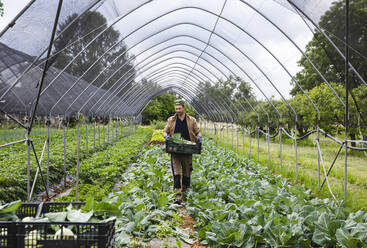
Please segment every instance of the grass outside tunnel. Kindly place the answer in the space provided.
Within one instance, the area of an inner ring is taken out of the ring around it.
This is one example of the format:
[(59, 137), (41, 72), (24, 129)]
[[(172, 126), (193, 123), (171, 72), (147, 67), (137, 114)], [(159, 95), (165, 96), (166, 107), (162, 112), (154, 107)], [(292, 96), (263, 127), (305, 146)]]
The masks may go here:
[[(312, 135), (309, 139), (298, 144), (298, 180), (296, 180), (296, 164), (295, 149), (293, 144), (289, 144), (289, 140), (282, 144), (282, 169), (280, 165), (280, 145), (278, 141), (270, 141), (270, 153), (271, 169), (274, 173), (282, 175), (288, 179), (293, 184), (304, 184), (307, 188), (311, 189), (316, 196), (323, 198), (332, 198), (327, 186), (325, 182), (325, 186), (319, 191), (318, 186), (318, 176), (317, 149), (315, 141), (316, 135)], [(347, 195), (346, 204), (348, 208), (355, 211), (360, 209), (367, 210), (367, 158), (363, 153), (357, 154), (348, 152), (347, 189)], [(239, 133), (238, 138), (238, 146), (236, 132), (233, 133), (233, 149), (232, 146), (232, 129), (223, 131), (215, 136), (214, 129), (205, 128), (205, 135), (218, 141), (218, 143), (228, 149), (232, 149), (241, 155), (258, 160), (257, 140), (251, 136), (251, 155), (250, 152), (250, 140), (248, 134)], [(329, 181), (331, 189), (338, 200), (344, 200), (344, 149), (342, 149), (329, 176)], [(339, 148), (339, 145), (320, 135), (320, 144), (326, 172), (328, 170)], [(259, 163), (263, 166), (269, 167), (268, 158), (268, 145), (263, 135), (259, 140)], [(324, 176), (322, 165), (320, 162), (320, 179), (322, 184)]]

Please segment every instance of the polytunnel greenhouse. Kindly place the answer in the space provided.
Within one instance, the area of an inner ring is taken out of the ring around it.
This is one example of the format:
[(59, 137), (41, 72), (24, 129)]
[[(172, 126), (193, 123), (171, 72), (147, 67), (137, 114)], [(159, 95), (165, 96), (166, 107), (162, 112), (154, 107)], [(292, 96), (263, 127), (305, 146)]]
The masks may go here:
[(36, 0), (24, 1), (24, 8), (7, 24), (3, 18), (18, 2), (0, 0), (0, 22), (4, 24), (0, 37), (0, 247), (361, 247), (367, 246), (367, 0), (139, 0)]

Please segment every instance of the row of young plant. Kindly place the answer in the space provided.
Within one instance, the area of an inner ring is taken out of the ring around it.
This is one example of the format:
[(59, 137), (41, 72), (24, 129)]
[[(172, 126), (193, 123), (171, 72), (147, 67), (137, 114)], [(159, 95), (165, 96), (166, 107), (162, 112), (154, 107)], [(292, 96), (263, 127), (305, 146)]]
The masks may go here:
[(346, 210), (343, 202), (337, 203), (328, 199), (322, 200), (313, 197), (311, 191), (300, 186), (290, 185), (286, 180), (279, 176), (275, 176), (252, 160), (241, 158), (235, 153), (216, 146), (212, 141), (206, 140), (202, 154), (196, 158), (192, 180), (192, 191), (189, 191), (187, 210), (193, 215), (197, 222), (198, 234), (199, 238), (212, 247), (349, 247), (366, 247), (367, 237), (367, 214), (362, 211), (351, 213)]
[[(7, 202), (17, 199), (25, 200), (27, 196), (27, 146), (24, 142), (18, 144), (9, 146), (0, 149), (0, 201)], [(49, 178), (50, 186), (55, 183), (59, 183), (64, 175), (64, 138), (63, 129), (58, 129), (52, 128), (50, 137)], [(110, 137), (108, 139), (108, 127), (104, 128), (100, 126), (99, 136), (97, 127), (95, 131), (96, 135), (94, 136), (93, 126), (88, 126), (88, 136), (84, 127), (80, 127), (79, 133), (80, 135), (80, 159), (82, 160), (96, 151), (104, 150), (108, 144), (107, 140), (111, 145), (112, 141), (116, 141), (116, 133), (114, 133), (114, 140), (112, 140), (112, 128), (109, 133)], [(77, 137), (75, 128), (67, 128), (65, 141), (66, 145), (65, 150), (66, 154), (65, 161), (67, 174), (70, 174), (70, 168), (75, 167), (77, 159)], [(47, 135), (47, 128), (41, 132), (37, 132), (37, 135), (31, 136), (39, 159), (41, 155)], [(33, 181), (37, 168), (37, 163), (31, 150), (30, 158), (31, 166), (31, 178)], [(43, 174), (46, 178), (47, 154), (47, 149), (45, 149), (41, 166)], [(45, 190), (39, 176), (34, 190), (35, 194)], [(126, 127), (118, 130), (117, 136), (121, 138), (130, 132)], [(88, 138), (88, 152), (86, 145), (86, 135)], [(11, 140), (2, 139), (1, 144)], [(7, 131), (12, 133), (12, 130)], [(19, 133), (19, 130), (14, 131)]]
[[(170, 237), (177, 237), (177, 246), (181, 246), (183, 240), (189, 243), (193, 243), (195, 235), (187, 229), (183, 229), (179, 226), (183, 221), (177, 212), (181, 205), (174, 204), (175, 193), (172, 190), (172, 180), (169, 168), (170, 164), (169, 158), (161, 146), (147, 146), (139, 153), (135, 151), (130, 154), (139, 154), (138, 158), (127, 168), (128, 163), (122, 162), (126, 160), (122, 159), (125, 147), (134, 146), (141, 147), (141, 142), (138, 141), (140, 134), (134, 134), (128, 143), (122, 142), (105, 152), (100, 153), (99, 158), (93, 161), (93, 157), (85, 161), (81, 165), (81, 178), (86, 182), (91, 182), (92, 184), (85, 184), (81, 186), (80, 199), (86, 201), (85, 211), (91, 211), (98, 213), (106, 218), (116, 216), (116, 234), (115, 246), (120, 247), (127, 245), (130, 247), (135, 247), (146, 244), (154, 238), (167, 239)], [(61, 201), (69, 201), (74, 200), (75, 191), (73, 191), (70, 196), (57, 199)], [(111, 192), (112, 186), (116, 179), (119, 179), (119, 188)], [(111, 174), (111, 177), (104, 177), (103, 171), (108, 171), (114, 168), (115, 172)], [(93, 182), (94, 184), (109, 185), (105, 187), (96, 186), (92, 186)], [(144, 134), (144, 129), (139, 129), (136, 133)], [(92, 170), (95, 172), (87, 173), (83, 173), (82, 171)], [(136, 146), (134, 143), (140, 143)], [(136, 150), (131, 148), (130, 151)], [(88, 161), (92, 162), (88, 165)]]
[[(121, 178), (121, 176), (130, 164), (137, 159), (137, 157), (143, 147), (152, 135), (153, 131), (151, 128), (138, 128), (129, 136), (123, 138), (112, 146), (103, 151), (97, 152), (82, 161), (79, 166), (80, 169), (79, 174), (80, 181), (79, 186), (79, 201), (85, 201), (92, 196), (96, 200), (101, 200), (109, 194), (115, 185)], [(71, 201), (75, 201), (75, 196), (76, 192), (74, 187), (69, 195), (57, 199), (57, 201), (67, 202)], [(76, 174), (76, 168), (72, 168), (71, 173)]]
[[(312, 193), (299, 186), (293, 186), (279, 176), (275, 176), (251, 160), (240, 158), (234, 153), (215, 146), (211, 140), (204, 140), (202, 154), (194, 157), (194, 169), (192, 177), (192, 188), (188, 192), (186, 206), (188, 212), (196, 219), (198, 232), (194, 233), (180, 227), (182, 220), (177, 211), (181, 207), (173, 203), (174, 199), (169, 158), (161, 146), (146, 147), (134, 164), (123, 173), (128, 164), (118, 154), (133, 143), (133, 138), (130, 143), (125, 143), (122, 147), (118, 145), (104, 154), (95, 154), (94, 162), (90, 158), (90, 163), (82, 162), (81, 169), (82, 180), (90, 180), (91, 184), (86, 184), (85, 192), (94, 184), (104, 184), (120, 179), (121, 183), (120, 189), (109, 194), (111, 187), (97, 191), (92, 190), (84, 195), (80, 192), (82, 200), (88, 198), (85, 211), (97, 213), (105, 218), (116, 216), (117, 246), (125, 245), (134, 246), (147, 242), (156, 237), (160, 238), (177, 237), (179, 247), (182, 240), (192, 244), (198, 236), (203, 244), (207, 244), (211, 247), (366, 247), (367, 237), (367, 214), (362, 211), (351, 213), (345, 209), (343, 203), (338, 204), (330, 200), (313, 199)], [(142, 134), (146, 131), (146, 139), (149, 130), (138, 129), (136, 135)], [(117, 170), (111, 173), (101, 173), (108, 171), (117, 166)]]
[[(196, 235), (188, 230), (180, 227), (183, 221), (177, 212), (181, 205), (174, 204), (174, 193), (172, 189), (172, 177), (169, 169), (170, 163), (169, 158), (161, 146), (148, 146), (141, 150), (142, 146), (152, 135), (152, 130), (148, 128), (139, 128), (130, 136), (123, 139), (112, 147), (104, 151), (93, 154), (90, 158), (83, 160), (80, 165), (80, 176), (81, 180), (79, 200), (86, 201), (86, 205), (78, 212), (69, 207), (66, 212), (45, 215), (37, 219), (29, 218), (25, 221), (68, 221), (70, 213), (79, 215), (81, 221), (103, 221), (116, 219), (116, 246), (130, 245), (134, 247), (145, 244), (154, 238), (165, 239), (169, 237), (177, 237), (177, 246), (181, 246), (183, 240), (192, 244)], [(56, 199), (60, 201), (75, 201), (75, 191), (73, 190), (69, 196)], [(15, 219), (14, 215), (1, 216), (1, 205), (0, 208), (0, 219), (6, 220)], [(116, 180), (120, 181), (118, 190), (111, 192)], [(5, 212), (14, 211), (13, 207), (4, 204)], [(132, 159), (136, 162), (131, 164)], [(131, 167), (127, 168), (130, 163)]]
[(136, 162), (127, 172), (122, 174), (121, 188), (97, 203), (89, 197), (87, 205), (94, 207), (87, 210), (105, 213), (109, 216), (117, 216), (116, 226), (117, 234), (116, 245), (120, 246), (127, 245), (132, 246), (141, 245), (156, 237), (162, 239), (170, 237), (178, 237), (178, 247), (181, 239), (191, 244), (196, 238), (200, 238), (202, 244), (207, 244), (211, 247), (365, 247), (367, 240), (367, 214), (362, 211), (351, 213), (346, 210), (343, 203), (336, 203), (328, 199), (322, 200), (313, 197), (311, 192), (299, 186), (291, 185), (279, 176), (275, 176), (251, 160), (240, 158), (234, 153), (215, 146), (211, 140), (204, 140), (202, 154), (194, 157), (194, 169), (192, 179), (192, 189), (188, 191), (186, 209), (196, 220), (197, 234), (179, 226), (182, 220), (177, 211), (181, 207), (173, 203), (174, 197), (169, 158), (161, 146), (156, 146), (145, 148)]
[(116, 201), (119, 211), (119, 216), (116, 222), (117, 233), (116, 244), (119, 247), (127, 245), (129, 247), (145, 247), (154, 238), (167, 241), (170, 238), (175, 238), (177, 247), (181, 247), (183, 241), (190, 244), (194, 243), (198, 236), (189, 228), (183, 228), (182, 224), (184, 223), (182, 218), (185, 213), (179, 210), (182, 206), (174, 203), (175, 193), (172, 189), (172, 178), (169, 155), (165, 152), (164, 147), (158, 145), (154, 145), (145, 148), (139, 158), (136, 162), (122, 178), (122, 186), (120, 191), (115, 192), (109, 196), (109, 201)]

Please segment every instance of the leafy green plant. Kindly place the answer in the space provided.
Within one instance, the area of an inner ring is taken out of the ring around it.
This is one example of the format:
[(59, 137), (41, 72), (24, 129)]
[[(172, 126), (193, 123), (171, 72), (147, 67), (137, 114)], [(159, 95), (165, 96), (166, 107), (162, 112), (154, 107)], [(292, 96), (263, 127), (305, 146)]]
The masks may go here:
[(180, 133), (174, 133), (176, 134), (172, 134), (174, 135), (168, 139), (176, 143), (185, 144), (195, 144), (197, 143), (186, 140), (182, 138)]
[(165, 141), (164, 137), (163, 136), (163, 130), (155, 130), (152, 137), (150, 141), (152, 142), (153, 141)]
[[(367, 226), (365, 220), (367, 214), (361, 211), (354, 214), (347, 211), (343, 202), (337, 203), (328, 199), (321, 200), (313, 197), (310, 191), (300, 186), (293, 186), (279, 176), (275, 176), (252, 160), (241, 158), (234, 153), (215, 146), (212, 141), (207, 140), (201, 155), (196, 158), (192, 182), (192, 188), (187, 197), (188, 204), (187, 209), (197, 219), (198, 236), (211, 247), (250, 247), (259, 246), (282, 247), (349, 247), (344, 244), (358, 244), (357, 248), (367, 241), (367, 235), (360, 235)], [(353, 232), (356, 228), (359, 231)]]

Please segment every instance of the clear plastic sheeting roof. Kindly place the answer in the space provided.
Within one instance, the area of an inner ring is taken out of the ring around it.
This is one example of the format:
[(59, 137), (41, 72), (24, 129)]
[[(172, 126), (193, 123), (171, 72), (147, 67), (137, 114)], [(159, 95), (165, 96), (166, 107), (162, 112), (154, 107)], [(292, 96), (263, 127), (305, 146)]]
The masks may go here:
[[(208, 85), (214, 85), (222, 80), (243, 79), (251, 85), (258, 100), (269, 101), (274, 98), (286, 101), (291, 112), (297, 114), (288, 102), (290, 91), (297, 83), (293, 77), (300, 69), (298, 62), (303, 55), (319, 77), (329, 84), (329, 77), (321, 72), (305, 52), (305, 48), (316, 32), (326, 35), (319, 37), (321, 43), (328, 39), (334, 46), (328, 46), (335, 53), (339, 52), (343, 62), (344, 29), (335, 30), (326, 23), (324, 16), (330, 14), (330, 9), (343, 9), (343, 1), (227, 0), (195, 0), (175, 1), (165, 0), (143, 1), (121, 1), (113, 0), (97, 1), (63, 0), (50, 56), (46, 56), (59, 1), (34, 0), (28, 5), (14, 22), (3, 31), (0, 38), (0, 84), (0, 107), (3, 112), (30, 115), (39, 89), (39, 83), (46, 59), (49, 63), (45, 82), (40, 92), (40, 100), (36, 115), (69, 115), (77, 112), (95, 116), (136, 116), (152, 98), (169, 91), (174, 92), (188, 101), (198, 113), (216, 121), (235, 121), (239, 112), (250, 112), (258, 102), (245, 102), (240, 105), (232, 104), (227, 95), (215, 94), (203, 95)], [(353, 66), (354, 78), (364, 83), (367, 76), (359, 72), (362, 65), (366, 65), (366, 55), (359, 52), (364, 41), (360, 35), (351, 32), (350, 51), (360, 64)], [(335, 97), (344, 102), (333, 90), (332, 86), (328, 84)], [(358, 15), (351, 14), (351, 24)]]

